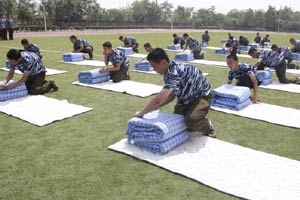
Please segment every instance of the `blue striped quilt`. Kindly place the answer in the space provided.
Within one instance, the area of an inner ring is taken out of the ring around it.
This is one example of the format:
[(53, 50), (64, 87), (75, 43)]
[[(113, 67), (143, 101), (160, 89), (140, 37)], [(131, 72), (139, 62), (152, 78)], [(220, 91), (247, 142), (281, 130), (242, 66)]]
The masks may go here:
[(93, 69), (95, 70), (83, 71), (79, 72), (78, 77), (79, 82), (83, 83), (92, 84), (104, 82), (110, 80), (110, 76), (108, 72), (102, 73), (100, 73), (99, 69)]
[(184, 116), (176, 114), (168, 114), (157, 110), (147, 114), (142, 118), (135, 117), (128, 121), (127, 125), (126, 134), (129, 141), (132, 144), (136, 142), (159, 142), (164, 141), (172, 137), (186, 129), (186, 125), (184, 121)]
[(266, 69), (268, 70), (257, 70), (257, 75), (262, 82), (261, 84), (264, 85), (268, 85), (272, 83), (272, 73), (270, 69)]
[(248, 99), (251, 95), (251, 92), (249, 88), (248, 87), (236, 86), (230, 84), (226, 84), (212, 90), (212, 92), (213, 98), (222, 97), (232, 99), (237, 103), (241, 103)]
[[(26, 96), (28, 93), (27, 89), (24, 83), (12, 89), (8, 90), (2, 90), (1, 91), (2, 87), (0, 87), (0, 101), (4, 101), (12, 99), (19, 98)], [(14, 84), (15, 82), (13, 81), (9, 81), (8, 85)]]
[(188, 140), (189, 136), (187, 132), (185, 131), (182, 132), (165, 141), (161, 142), (138, 142), (134, 143), (134, 145), (142, 149), (144, 149), (156, 154), (165, 154), (167, 153), (178, 146), (184, 143)]
[(135, 69), (141, 71), (151, 71), (155, 70), (153, 68), (148, 61), (140, 61), (139, 63), (138, 61), (135, 65)]
[(177, 61), (190, 61), (194, 60), (194, 56), (193, 53), (189, 52), (182, 52), (184, 53), (179, 53), (175, 55), (174, 60)]
[(243, 102), (239, 103), (235, 103), (237, 102), (230, 100), (232, 99), (222, 98), (213, 98), (212, 101), (212, 106), (223, 108), (226, 108), (232, 110), (239, 110), (251, 104), (251, 102), (250, 98), (249, 98)]

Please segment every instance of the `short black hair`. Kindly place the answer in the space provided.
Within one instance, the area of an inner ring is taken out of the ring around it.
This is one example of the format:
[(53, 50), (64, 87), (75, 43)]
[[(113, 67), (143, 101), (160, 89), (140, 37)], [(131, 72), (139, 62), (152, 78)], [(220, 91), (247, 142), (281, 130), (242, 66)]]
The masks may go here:
[(125, 36), (119, 36), (119, 40), (122, 40), (124, 37)]
[(244, 37), (242, 36), (238, 37), (241, 39)]
[(186, 32), (185, 34), (184, 32), (183, 37), (189, 37), (189, 36)]
[(149, 61), (153, 61), (155, 63), (159, 63), (163, 60), (167, 60), (165, 61), (170, 62), (169, 56), (167, 54), (163, 49), (159, 48), (154, 48), (156, 49), (152, 49), (154, 50), (148, 54), (147, 59)]
[(144, 48), (151, 48), (152, 47), (150, 43), (145, 43), (144, 46)]
[(228, 38), (233, 40), (234, 39), (233, 36), (231, 36)]
[(111, 42), (107, 41), (105, 42), (104, 42), (102, 46), (108, 48), (112, 48), (112, 46)]
[(207, 29), (205, 32), (206, 33), (208, 33)]
[(233, 59), (234, 61), (238, 61), (238, 58), (236, 54), (231, 54), (227, 56), (227, 59)]
[(178, 35), (175, 33), (174, 32), (173, 37), (176, 37)]
[(7, 53), (7, 58), (13, 60), (18, 60), (21, 56), (21, 55), (20, 51), (19, 51), (15, 49), (10, 49)]
[(248, 55), (252, 54), (252, 53), (257, 51), (257, 49), (255, 48), (250, 48), (249, 52), (248, 50)]
[(274, 43), (271, 47), (272, 51), (274, 49), (280, 48), (275, 44)]
[(26, 45), (24, 44), (29, 44), (29, 41), (26, 39), (22, 39), (21, 42), (21, 44)]
[(267, 34), (266, 37), (269, 37), (269, 34)]
[(290, 38), (289, 42), (290, 41), (291, 42), (296, 40), (294, 38)]
[(76, 39), (78, 38), (74, 35), (72, 35), (68, 38), (72, 39)]

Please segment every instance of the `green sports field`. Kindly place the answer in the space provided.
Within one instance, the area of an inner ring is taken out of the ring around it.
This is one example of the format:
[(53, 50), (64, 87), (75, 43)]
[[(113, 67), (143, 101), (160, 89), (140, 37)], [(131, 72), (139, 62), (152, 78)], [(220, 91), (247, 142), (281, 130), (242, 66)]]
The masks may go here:
[[(68, 71), (69, 73), (47, 77), (50, 79), (54, 79), (60, 87), (58, 92), (45, 94), (47, 96), (58, 99), (67, 99), (69, 102), (94, 108), (93, 111), (42, 127), (37, 127), (18, 119), (0, 113), (0, 199), (107, 199), (111, 200), (124, 199), (203, 199), (235, 199), (235, 197), (222, 193), (191, 180), (130, 157), (107, 150), (107, 147), (125, 137), (126, 122), (153, 97), (141, 98), (124, 94), (76, 86), (70, 84), (77, 79), (78, 71), (92, 69), (92, 67), (86, 66), (67, 65), (59, 62), (62, 58), (61, 53), (52, 51), (67, 52), (71, 50), (72, 46), (67, 36), (59, 36), (55, 37), (33, 37), (28, 39), (34, 43), (39, 45), (41, 49), (50, 51), (42, 51), (45, 67)], [(226, 114), (211, 110), (208, 115), (215, 127), (218, 139), (261, 151), (299, 160), (300, 156), (300, 133), (299, 129), (290, 128)], [(300, 95), (260, 88), (258, 95), (261, 102), (300, 109)], [(145, 53), (142, 47), (142, 43), (149, 42), (155, 47), (165, 47), (172, 42), (172, 33), (153, 34), (132, 34), (139, 40), (141, 53)], [(105, 35), (82, 36), (94, 45), (96, 55), (95, 59), (102, 60), (102, 42), (111, 41), (114, 47), (121, 46), (117, 34)], [(197, 65), (201, 70), (211, 74), (207, 77), (213, 88), (220, 86), (226, 82), (228, 69)], [(163, 85), (162, 76), (144, 74), (131, 72), (131, 78), (136, 81)], [(8, 48), (2, 46), (21, 47), (20, 42), (22, 38), (18, 38), (13, 41), (0, 41), (0, 62), (3, 67)], [(270, 34), (271, 43), (289, 46), (288, 40), (292, 35)], [(214, 32), (210, 34), (212, 39), (211, 46), (221, 46), (219, 40), (227, 37), (227, 32), (220, 33)], [(205, 49), (205, 59), (224, 61), (226, 57), (215, 55), (213, 50)], [(174, 102), (162, 109), (167, 112), (173, 112)], [(134, 63), (139, 60), (130, 58), (130, 68), (133, 69)], [(189, 35), (200, 40), (200, 33), (192, 33)], [(242, 34), (250, 39), (254, 38), (255, 33)], [(243, 58), (242, 62), (255, 63), (253, 59)], [(0, 71), (0, 78), (4, 79), (8, 73)], [(232, 33), (237, 37), (242, 33)], [(169, 53), (170, 57), (174, 57), (174, 53)], [(15, 79), (21, 78), (19, 75), (15, 75)]]

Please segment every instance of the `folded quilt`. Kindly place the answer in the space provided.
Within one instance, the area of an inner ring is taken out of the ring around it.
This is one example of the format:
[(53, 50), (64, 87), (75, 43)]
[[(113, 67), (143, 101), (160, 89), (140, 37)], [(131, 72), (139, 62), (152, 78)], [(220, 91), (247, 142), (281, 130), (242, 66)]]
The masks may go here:
[(256, 49), (260, 48), (260, 45), (256, 43), (253, 43), (249, 45), (251, 48), (255, 48)]
[(180, 53), (176, 54), (174, 60), (179, 61), (190, 61), (194, 60), (194, 56), (193, 55), (191, 52), (182, 52), (184, 53)]
[(68, 62), (74, 62), (83, 61), (84, 59), (83, 53), (64, 53), (63, 56), (63, 61)]
[(137, 62), (135, 65), (135, 70), (144, 71), (153, 71), (153, 68), (148, 61), (139, 61), (141, 62)]
[(249, 98), (242, 102), (238, 103), (236, 101), (232, 101), (232, 99), (230, 99), (219, 97), (221, 98), (213, 98), (212, 102), (212, 106), (223, 108), (225, 108), (233, 110), (239, 110), (251, 104), (251, 102), (250, 98)]
[(261, 84), (264, 85), (268, 85), (272, 83), (272, 74), (271, 70), (267, 69), (268, 70), (257, 70), (257, 75), (262, 82)]
[(165, 154), (167, 153), (176, 147), (184, 143), (188, 140), (189, 136), (186, 130), (182, 132), (165, 141), (161, 142), (154, 142), (150, 143), (144, 142), (138, 142), (134, 143), (134, 145), (142, 149), (144, 149), (156, 154)]
[(300, 54), (298, 53), (292, 53), (293, 59), (293, 60), (298, 61), (300, 61)]
[(108, 72), (102, 73), (100, 73), (99, 69), (93, 69), (95, 70), (83, 71), (79, 72), (78, 77), (79, 82), (84, 83), (92, 84), (104, 82), (110, 80), (110, 76)]
[(172, 137), (186, 129), (186, 125), (184, 121), (184, 116), (176, 114), (168, 114), (157, 110), (147, 114), (142, 117), (144, 118), (139, 118), (135, 117), (128, 121), (127, 126), (126, 133), (129, 143), (133, 144), (136, 142), (159, 142), (164, 141)]
[(214, 98), (223, 97), (231, 99), (238, 103), (241, 103), (248, 99), (251, 95), (251, 92), (249, 88), (247, 87), (235, 86), (230, 84), (226, 84), (224, 85), (212, 90), (213, 99)]
[(125, 56), (133, 54), (133, 51), (131, 47), (118, 47), (117, 49), (121, 51), (125, 54)]
[[(26, 96), (28, 93), (27, 89), (24, 83), (12, 89), (8, 90), (2, 90), (1, 91), (2, 87), (0, 87), (0, 101), (4, 101), (12, 99), (19, 98)], [(11, 80), (7, 85), (11, 85), (15, 83), (15, 82)]]
[(240, 46), (239, 50), (240, 49), (242, 51), (247, 51), (248, 52), (251, 48), (251, 46)]
[(217, 54), (227, 54), (225, 55), (230, 54), (230, 51), (225, 49), (224, 49), (219, 49), (214, 52)]
[(208, 44), (206, 43), (200, 43), (200, 47), (203, 48), (209, 47), (208, 46)]
[(177, 44), (173, 45), (169, 45), (168, 44), (167, 49), (172, 50), (180, 50), (181, 48), (180, 44)]

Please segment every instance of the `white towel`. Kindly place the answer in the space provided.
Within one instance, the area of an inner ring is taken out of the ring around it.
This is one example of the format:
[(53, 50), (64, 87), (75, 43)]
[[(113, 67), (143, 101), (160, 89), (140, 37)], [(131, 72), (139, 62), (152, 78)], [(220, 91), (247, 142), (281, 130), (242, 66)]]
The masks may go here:
[[(46, 73), (47, 76), (60, 74), (67, 73), (67, 71), (58, 70), (49, 68), (46, 68), (47, 72)], [(7, 68), (0, 68), (0, 70), (9, 72), (10, 70)], [(20, 75), (24, 73), (20, 72), (22, 71), (16, 70), (15, 71), (16, 74), (20, 74)]]

